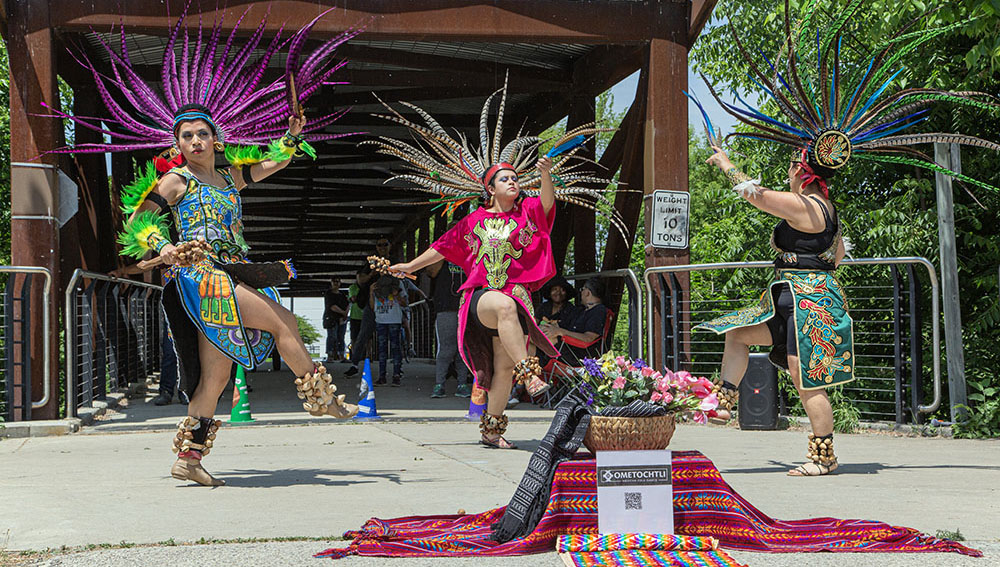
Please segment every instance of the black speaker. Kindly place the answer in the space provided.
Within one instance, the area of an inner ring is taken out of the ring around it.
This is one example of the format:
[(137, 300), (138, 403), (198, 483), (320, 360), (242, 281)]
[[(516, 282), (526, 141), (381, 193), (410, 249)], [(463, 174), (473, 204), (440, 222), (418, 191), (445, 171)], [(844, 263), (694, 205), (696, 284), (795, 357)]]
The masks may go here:
[(741, 430), (774, 430), (778, 429), (779, 401), (777, 370), (769, 361), (767, 353), (750, 354), (747, 370), (739, 386), (738, 420)]

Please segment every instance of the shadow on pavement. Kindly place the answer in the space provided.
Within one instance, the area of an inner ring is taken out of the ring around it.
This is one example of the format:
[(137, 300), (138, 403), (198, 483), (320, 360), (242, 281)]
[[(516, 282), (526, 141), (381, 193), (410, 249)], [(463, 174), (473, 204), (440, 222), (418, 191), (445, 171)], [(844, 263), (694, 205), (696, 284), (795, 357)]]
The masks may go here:
[[(996, 466), (967, 464), (910, 465), (902, 464), (866, 463), (842, 463), (833, 474), (840, 475), (846, 474), (871, 475), (890, 470), (925, 469), (963, 469), (1000, 471), (1000, 467)], [(746, 468), (724, 468), (720, 471), (727, 474), (751, 474), (785, 472), (794, 468), (802, 463), (788, 463), (770, 460), (771, 466)]]
[[(351, 486), (376, 483), (386, 481), (396, 484), (404, 484), (399, 471), (355, 470), (309, 469), (286, 469), (272, 470), (239, 469), (216, 473), (218, 477), (224, 479), (229, 487), (260, 488), (285, 487), (308, 485), (333, 486)], [(432, 481), (417, 479), (406, 479), (406, 485)]]

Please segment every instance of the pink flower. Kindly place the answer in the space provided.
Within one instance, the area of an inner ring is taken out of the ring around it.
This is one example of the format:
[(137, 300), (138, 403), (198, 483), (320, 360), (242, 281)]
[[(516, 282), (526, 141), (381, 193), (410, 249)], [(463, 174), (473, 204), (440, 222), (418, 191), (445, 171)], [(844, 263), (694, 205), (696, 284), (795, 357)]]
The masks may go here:
[(691, 386), (691, 390), (698, 398), (704, 398), (709, 395), (710, 395), (714, 388), (714, 386), (711, 381), (705, 378), (698, 378)]
[(669, 392), (665, 392), (661, 395), (662, 401), (664, 405), (670, 404), (674, 399), (673, 395)]
[(653, 369), (647, 366), (648, 367), (645, 367), (640, 370), (641, 374), (643, 377), (647, 377), (652, 376), (655, 372)]
[(719, 404), (718, 399), (716, 394), (712, 393), (703, 399), (699, 405), (699, 410), (706, 411), (715, 410)]
[(706, 414), (700, 411), (695, 411), (697, 412), (693, 412), (693, 419), (696, 423), (703, 424), (707, 424), (707, 419)]
[(650, 402), (655, 402), (653, 403), (660, 401), (664, 397), (660, 392), (656, 391), (652, 392), (652, 393), (650, 397)]
[(628, 366), (630, 364), (629, 363), (624, 356), (617, 356), (615, 359), (616, 364), (620, 367), (624, 368)]
[(656, 389), (662, 392), (666, 392), (672, 389), (673, 385), (672, 381), (666, 377), (661, 377), (655, 381), (654, 385)]
[(624, 389), (626, 382), (624, 376), (618, 376), (614, 381), (612, 385), (612, 389)]
[(686, 381), (691, 383), (695, 380), (689, 372), (684, 370), (680, 370), (675, 375), (679, 381)]

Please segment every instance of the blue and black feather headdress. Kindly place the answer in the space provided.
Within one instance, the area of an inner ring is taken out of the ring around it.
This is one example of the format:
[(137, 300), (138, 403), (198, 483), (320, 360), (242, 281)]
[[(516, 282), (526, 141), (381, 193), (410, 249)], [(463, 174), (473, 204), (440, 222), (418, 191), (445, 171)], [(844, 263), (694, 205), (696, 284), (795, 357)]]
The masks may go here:
[[(930, 12), (922, 14), (874, 47), (863, 65), (845, 65), (841, 59), (841, 41), (845, 26), (864, 4), (864, 0), (850, 0), (844, 10), (825, 26), (816, 24), (818, 13), (817, 0), (808, 1), (801, 17), (793, 26), (788, 0), (785, 0), (784, 41), (777, 56), (771, 60), (761, 52), (759, 59), (751, 56), (731, 22), (729, 28), (735, 45), (748, 64), (750, 78), (781, 111), (781, 117), (769, 115), (736, 95), (737, 104), (725, 103), (710, 83), (709, 90), (725, 111), (753, 130), (749, 132), (736, 132), (726, 136), (772, 141), (806, 151), (808, 161), (835, 173), (853, 158), (871, 161), (906, 164), (950, 175), (974, 185), (996, 191), (1000, 189), (937, 165), (925, 154), (912, 146), (936, 142), (955, 143), (1000, 151), (1000, 144), (969, 135), (942, 132), (920, 133), (914, 131), (916, 126), (927, 119), (928, 107), (940, 101), (996, 112), (1000, 109), (1000, 100), (984, 92), (957, 92), (928, 88), (893, 89), (902, 70), (900, 60), (929, 41), (968, 22), (963, 22), (922, 30), (912, 31)], [(815, 49), (816, 66), (803, 69), (800, 55)], [(692, 97), (700, 110), (702, 105)]]

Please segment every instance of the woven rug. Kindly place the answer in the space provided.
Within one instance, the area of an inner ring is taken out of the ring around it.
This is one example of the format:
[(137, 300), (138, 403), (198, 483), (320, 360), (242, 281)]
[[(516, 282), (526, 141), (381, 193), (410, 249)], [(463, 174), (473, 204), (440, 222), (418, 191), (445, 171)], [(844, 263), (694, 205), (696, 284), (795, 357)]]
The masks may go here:
[(690, 536), (642, 534), (613, 534), (609, 535), (562, 535), (557, 538), (556, 550), (567, 567), (585, 567), (608, 566), (635, 567), (746, 567), (718, 548), (718, 539)]
[[(675, 532), (679, 535), (714, 537), (726, 549), (765, 552), (954, 552), (977, 557), (982, 553), (958, 543), (929, 536), (912, 529), (869, 520), (823, 518), (789, 521), (772, 519), (749, 503), (731, 488), (711, 461), (697, 451), (675, 451), (672, 462), (673, 495)], [(580, 454), (581, 458), (562, 463), (557, 468), (547, 509), (533, 532), (526, 536), (501, 544), (489, 539), (492, 524), (502, 518), (504, 507), (472, 515), (413, 516), (387, 520), (372, 518), (359, 530), (344, 533), (353, 540), (347, 548), (331, 548), (315, 556), (338, 558), (350, 555), (406, 557), (417, 556), (500, 556), (552, 552), (558, 535), (597, 534), (596, 463), (590, 455)]]

